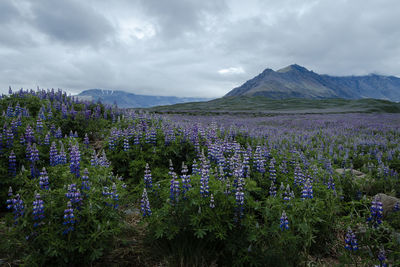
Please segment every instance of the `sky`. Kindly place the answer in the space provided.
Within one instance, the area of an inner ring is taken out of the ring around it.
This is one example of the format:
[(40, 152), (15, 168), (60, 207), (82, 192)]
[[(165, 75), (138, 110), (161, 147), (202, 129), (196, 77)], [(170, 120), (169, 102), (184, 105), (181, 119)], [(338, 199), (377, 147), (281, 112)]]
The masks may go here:
[(372, 73), (400, 76), (400, 1), (396, 0), (246, 0), (84, 0), (66, 0), (62, 1), (46, 0), (0, 0), (0, 93), (7, 93), (10, 85), (13, 89), (60, 88), (73, 95), (89, 88), (121, 90), (138, 94), (191, 97), (204, 97), (213, 98), (222, 96), (268, 68), (276, 70), (295, 63), (321, 74), (340, 75), (364, 75)]

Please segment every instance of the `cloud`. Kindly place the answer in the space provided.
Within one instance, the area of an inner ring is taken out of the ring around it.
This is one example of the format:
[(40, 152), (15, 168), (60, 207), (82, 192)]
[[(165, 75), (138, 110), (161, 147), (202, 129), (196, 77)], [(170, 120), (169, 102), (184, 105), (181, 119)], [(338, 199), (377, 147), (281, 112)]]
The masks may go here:
[(244, 73), (244, 69), (241, 67), (229, 67), (231, 68), (222, 69), (218, 70), (218, 73), (222, 75), (224, 75), (239, 74)]
[(31, 2), (31, 9), (33, 16), (32, 22), (39, 31), (47, 35), (53, 42), (54, 40), (67, 43), (83, 45), (87, 44), (94, 45), (105, 41), (113, 32), (112, 26), (106, 18), (98, 13), (93, 7), (86, 5), (86, 1), (77, 1), (73, 0), (63, 1), (39, 0)]
[(377, 72), (389, 75), (397, 75), (400, 64), (400, 19), (397, 12), (400, 8), (400, 2), (392, 0), (378, 2), (373, 0), (335, 1), (313, 0), (308, 1), (286, 0), (279, 1), (265, 0), (249, 0), (245, 2), (238, 0), (215, 1), (175, 0), (166, 1), (146, 0), (89, 0), (85, 1), (69, 0), (56, 2), (48, 0), (12, 0), (0, 2), (0, 91), (6, 94), (9, 84), (14, 88), (34, 88), (38, 85), (44, 88), (63, 88), (71, 92), (78, 92), (89, 88), (120, 89), (140, 94), (218, 97), (268, 68), (277, 69), (296, 63), (316, 72), (337, 75), (357, 75)]

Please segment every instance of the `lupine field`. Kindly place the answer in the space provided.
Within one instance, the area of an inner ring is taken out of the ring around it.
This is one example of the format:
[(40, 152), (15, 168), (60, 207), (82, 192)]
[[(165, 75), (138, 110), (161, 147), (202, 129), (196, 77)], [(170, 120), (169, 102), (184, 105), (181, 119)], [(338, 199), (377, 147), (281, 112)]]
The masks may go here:
[(261, 117), (168, 115), (121, 109), (99, 103), (81, 102), (60, 90), (21, 90), (12, 92), (0, 99), (2, 133), (0, 137), (0, 265), (51, 266), (347, 266), (400, 266), (400, 116), (396, 114), (346, 114), (282, 115)]

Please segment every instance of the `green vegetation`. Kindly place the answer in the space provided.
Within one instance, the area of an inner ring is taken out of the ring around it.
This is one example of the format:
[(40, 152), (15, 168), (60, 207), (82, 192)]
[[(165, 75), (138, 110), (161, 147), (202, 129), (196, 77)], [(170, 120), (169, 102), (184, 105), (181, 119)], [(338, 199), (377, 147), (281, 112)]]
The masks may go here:
[(309, 113), (368, 113), (374, 112), (389, 113), (400, 113), (400, 103), (396, 103), (385, 100), (369, 99), (350, 100), (344, 99), (326, 99), (322, 100), (316, 99), (302, 99), (302, 98), (278, 100), (261, 97), (226, 97), (204, 102), (198, 102), (178, 104), (169, 106), (161, 106), (149, 109), (152, 111), (164, 113), (179, 113), (214, 114), (233, 113), (256, 114), (262, 115), (267, 114), (298, 113), (306, 114)]

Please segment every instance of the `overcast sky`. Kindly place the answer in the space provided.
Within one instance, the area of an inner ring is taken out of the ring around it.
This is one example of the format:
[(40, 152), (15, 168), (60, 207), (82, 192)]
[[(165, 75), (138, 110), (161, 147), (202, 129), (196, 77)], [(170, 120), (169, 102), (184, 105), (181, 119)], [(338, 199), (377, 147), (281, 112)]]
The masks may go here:
[(400, 0), (312, 0), (308, 1), (292, 0), (225, 0), (67, 0), (63, 1), (45, 0), (0, 0), (0, 84), (2, 93), (7, 93), (9, 84), (14, 88), (61, 88), (73, 94), (89, 88), (118, 89), (140, 94), (206, 97), (219, 97), (268, 68), (276, 70), (291, 64), (296, 63), (316, 72), (334, 75), (362, 75), (372, 73), (400, 76)]

